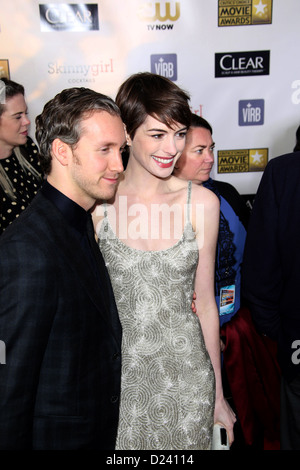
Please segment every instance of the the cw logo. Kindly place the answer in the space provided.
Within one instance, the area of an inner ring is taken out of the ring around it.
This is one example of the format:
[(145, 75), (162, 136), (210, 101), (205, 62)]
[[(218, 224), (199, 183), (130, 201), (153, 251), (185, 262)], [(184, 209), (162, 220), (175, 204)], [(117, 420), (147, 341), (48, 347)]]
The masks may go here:
[(160, 3), (155, 3), (155, 13), (153, 16), (153, 5), (149, 2), (143, 5), (139, 8), (138, 15), (140, 20), (147, 21), (167, 21), (165, 20), (175, 21), (179, 18), (180, 14), (180, 5), (177, 1), (175, 5), (176, 10), (175, 11), (175, 15), (172, 16), (171, 13), (170, 3), (168, 1), (165, 5), (165, 14), (166, 15), (162, 16), (160, 11), (161, 7)]

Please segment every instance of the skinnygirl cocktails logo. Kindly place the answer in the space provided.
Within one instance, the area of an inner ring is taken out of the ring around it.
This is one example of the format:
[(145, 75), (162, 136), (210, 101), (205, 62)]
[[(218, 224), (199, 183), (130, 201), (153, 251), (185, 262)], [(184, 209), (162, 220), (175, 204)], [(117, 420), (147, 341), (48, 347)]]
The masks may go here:
[[(187, 222), (191, 216), (191, 205), (186, 204), (183, 210), (181, 204), (174, 204), (170, 206), (166, 203), (152, 204), (147, 205), (139, 203), (128, 205), (127, 196), (120, 196), (119, 203), (118, 214), (113, 205), (98, 205), (95, 212), (96, 218), (99, 221), (96, 228), (96, 233), (99, 234), (101, 224), (104, 223), (104, 235), (101, 231), (101, 238), (114, 238), (118, 237), (121, 240), (136, 240), (141, 239), (148, 240), (175, 240), (175, 242), (181, 239)], [(197, 204), (193, 209), (193, 220), (195, 224), (194, 231), (190, 230), (190, 236), (193, 240), (197, 234), (198, 248), (202, 248), (204, 241), (204, 204)]]
[(77, 64), (59, 63), (58, 61), (48, 62), (48, 75), (59, 76), (67, 78), (67, 82), (70, 84), (79, 84), (84, 85), (88, 83), (92, 83), (96, 81), (95, 79), (101, 75), (106, 74), (112, 74), (114, 71), (114, 63), (112, 58), (104, 60), (99, 60), (99, 62), (88, 64)]

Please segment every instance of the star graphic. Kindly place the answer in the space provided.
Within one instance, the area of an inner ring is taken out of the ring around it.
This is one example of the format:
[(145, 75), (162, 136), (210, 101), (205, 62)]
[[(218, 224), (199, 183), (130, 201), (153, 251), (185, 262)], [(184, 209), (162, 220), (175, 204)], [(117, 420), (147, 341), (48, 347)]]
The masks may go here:
[(256, 153), (252, 155), (252, 160), (254, 164), (257, 164), (261, 163), (261, 159), (263, 156), (263, 154), (259, 154), (257, 150)]
[(267, 5), (262, 3), (262, 1), (260, 0), (258, 4), (259, 5), (254, 5), (254, 6), (256, 9), (256, 14), (260, 14), (258, 13), (264, 14), (265, 12), (265, 8), (267, 8)]

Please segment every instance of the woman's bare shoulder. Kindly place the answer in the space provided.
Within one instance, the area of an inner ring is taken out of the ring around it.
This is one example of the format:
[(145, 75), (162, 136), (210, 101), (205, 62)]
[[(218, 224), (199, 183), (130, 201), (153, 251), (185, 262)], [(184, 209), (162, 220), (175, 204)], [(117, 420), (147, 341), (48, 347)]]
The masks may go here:
[(196, 201), (211, 205), (212, 206), (219, 206), (219, 198), (210, 189), (206, 188), (202, 185), (194, 184), (193, 182), (192, 187), (192, 200), (196, 200)]
[(178, 178), (177, 176), (172, 175), (168, 181), (167, 182), (168, 185), (172, 190), (176, 191), (186, 188), (188, 183), (186, 180)]

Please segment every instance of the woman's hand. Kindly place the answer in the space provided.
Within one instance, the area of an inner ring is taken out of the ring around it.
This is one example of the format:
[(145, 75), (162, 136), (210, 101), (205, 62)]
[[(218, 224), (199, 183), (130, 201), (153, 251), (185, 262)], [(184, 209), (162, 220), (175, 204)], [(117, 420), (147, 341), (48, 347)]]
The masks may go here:
[(226, 399), (223, 397), (216, 401), (214, 417), (214, 422), (222, 425), (226, 429), (228, 436), (230, 447), (234, 440), (234, 435), (233, 430), (234, 424), (236, 421), (236, 416)]
[(194, 291), (193, 296), (193, 298), (191, 306), (193, 313), (195, 313), (196, 315), (197, 311), (195, 303), (196, 295), (196, 294)]

